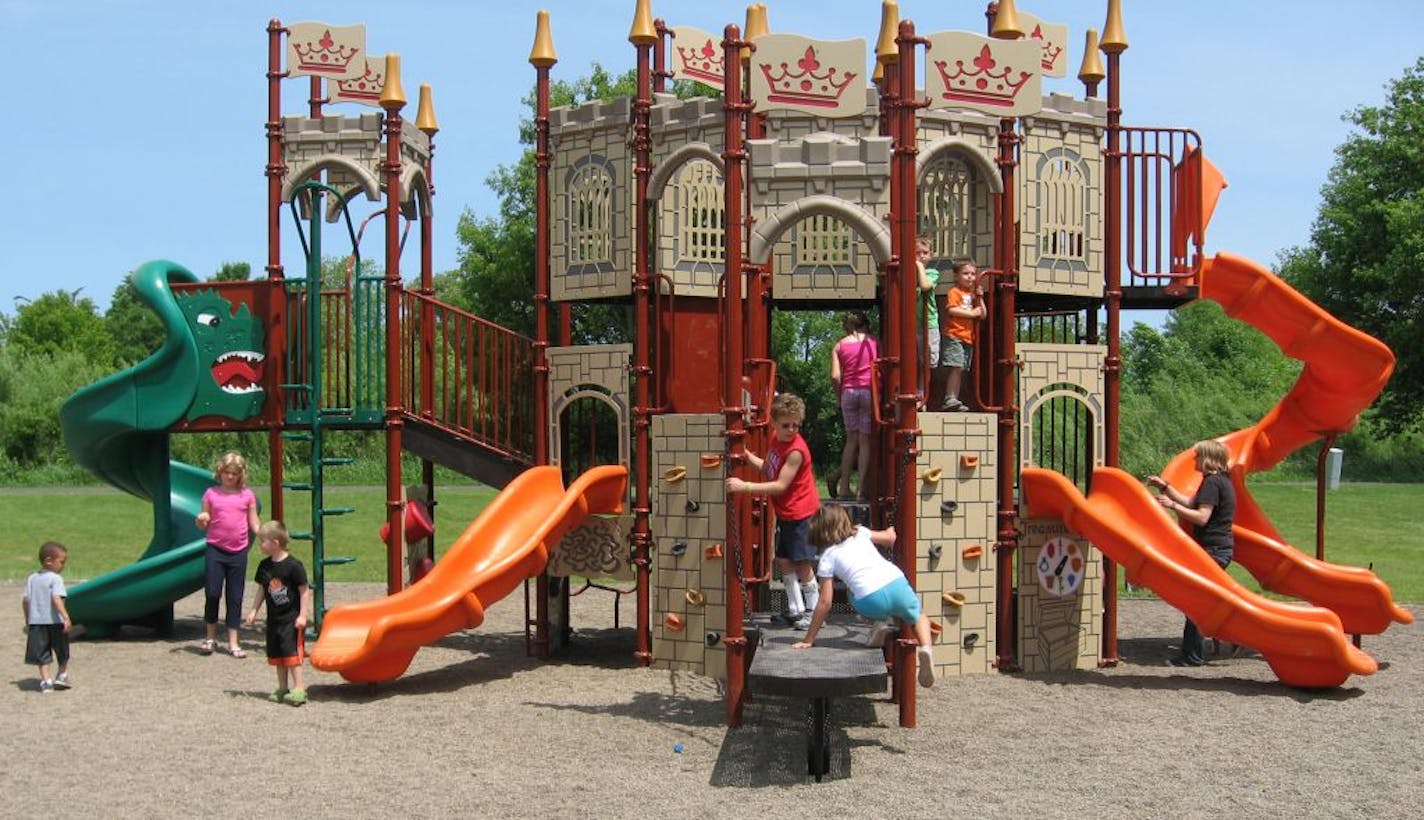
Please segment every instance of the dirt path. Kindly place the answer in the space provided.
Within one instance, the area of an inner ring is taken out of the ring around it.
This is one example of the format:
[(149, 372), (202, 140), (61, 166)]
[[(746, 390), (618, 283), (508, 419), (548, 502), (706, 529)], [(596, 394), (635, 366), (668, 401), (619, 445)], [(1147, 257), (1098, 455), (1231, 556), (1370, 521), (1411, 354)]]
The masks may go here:
[[(804, 777), (804, 703), (766, 698), (749, 706), (742, 729), (726, 729), (718, 684), (701, 676), (631, 668), (632, 633), (612, 628), (612, 596), (576, 599), (577, 648), (563, 661), (542, 665), (525, 656), (518, 594), (491, 609), (485, 628), (452, 636), (420, 652), (406, 677), (376, 689), (347, 684), (331, 674), (311, 672), (311, 704), (298, 710), (265, 701), (275, 677), (261, 656), (257, 632), (246, 635), (249, 659), (198, 656), (200, 597), (179, 602), (177, 635), (167, 640), (136, 630), (117, 641), (76, 644), (73, 691), (40, 695), (32, 668), (24, 667), (21, 629), (0, 630), (0, 649), (12, 670), (0, 699), (8, 753), (0, 775), (0, 816), (21, 816), (42, 806), (67, 816), (481, 816), (787, 817), (789, 805), (827, 816), (1399, 817), (1416, 816), (1424, 797), (1419, 744), (1424, 719), (1424, 628), (1402, 627), (1364, 642), (1384, 668), (1337, 691), (1309, 693), (1281, 687), (1258, 656), (1218, 660), (1199, 670), (1176, 670), (1161, 663), (1180, 630), (1180, 615), (1155, 600), (1122, 602), (1122, 665), (1114, 670), (1046, 676), (982, 676), (945, 680), (921, 694), (918, 729), (898, 729), (894, 704), (865, 698), (835, 703), (831, 775), (819, 785)], [(375, 585), (336, 585), (333, 602), (379, 595)], [(0, 585), (0, 608), (15, 615), (22, 590), (15, 584)], [(632, 621), (631, 601), (625, 601), (622, 623)]]

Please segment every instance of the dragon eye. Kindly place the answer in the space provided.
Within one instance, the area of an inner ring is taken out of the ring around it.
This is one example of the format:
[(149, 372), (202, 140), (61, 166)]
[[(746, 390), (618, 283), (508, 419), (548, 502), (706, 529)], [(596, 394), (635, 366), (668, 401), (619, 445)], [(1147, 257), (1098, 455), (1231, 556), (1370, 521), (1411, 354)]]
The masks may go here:
[(198, 324), (210, 327), (217, 327), (221, 321), (217, 314), (208, 312), (199, 312), (195, 319)]

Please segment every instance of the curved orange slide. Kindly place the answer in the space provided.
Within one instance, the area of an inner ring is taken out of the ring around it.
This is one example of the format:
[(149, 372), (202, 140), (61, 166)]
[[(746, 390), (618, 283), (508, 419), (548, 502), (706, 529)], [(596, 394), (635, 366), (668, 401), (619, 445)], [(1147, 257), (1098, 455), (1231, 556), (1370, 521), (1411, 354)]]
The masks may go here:
[[(1414, 615), (1394, 602), (1389, 587), (1370, 570), (1327, 564), (1288, 545), (1247, 491), (1245, 474), (1271, 468), (1295, 450), (1330, 433), (1343, 433), (1353, 427), (1359, 414), (1375, 400), (1393, 371), (1395, 357), (1383, 343), (1331, 316), (1265, 268), (1240, 256), (1222, 253), (1208, 260), (1201, 275), (1199, 296), (1219, 302), (1227, 314), (1264, 332), (1289, 356), (1304, 363), (1301, 374), (1294, 386), (1257, 424), (1219, 438), (1229, 449), (1231, 474), (1237, 495), (1235, 560), (1244, 566), (1266, 589), (1327, 607), (1338, 614), (1347, 633), (1377, 634), (1394, 622), (1411, 623)], [(1163, 471), (1162, 478), (1190, 496), (1202, 480), (1194, 465), (1194, 451), (1189, 449), (1175, 457)]]
[(1060, 518), (1073, 531), (1089, 539), (1124, 569), (1130, 582), (1150, 588), (1200, 626), (1203, 633), (1259, 650), (1281, 681), (1292, 686), (1315, 688), (1340, 686), (1351, 674), (1368, 675), (1378, 670), (1375, 660), (1354, 646), (1342, 630), (1339, 617), (1327, 609), (1266, 599), (1241, 585), (1210, 558), (1135, 478), (1116, 468), (1096, 468), (1090, 494), (1086, 499), (1066, 477), (1052, 470), (1025, 467), (1020, 481), (1031, 516)]
[(477, 627), (484, 621), (484, 609), (545, 568), (550, 551), (563, 535), (591, 514), (621, 512), (627, 485), (627, 470), (621, 466), (598, 466), (581, 475), (565, 491), (558, 467), (542, 466), (527, 469), (509, 484), (456, 540), (426, 576), (401, 592), (381, 599), (334, 607), (326, 614), (319, 637), (310, 655), (314, 668), (338, 672), (349, 681), (378, 682), (395, 679), (404, 673), (419, 648), (455, 631)]

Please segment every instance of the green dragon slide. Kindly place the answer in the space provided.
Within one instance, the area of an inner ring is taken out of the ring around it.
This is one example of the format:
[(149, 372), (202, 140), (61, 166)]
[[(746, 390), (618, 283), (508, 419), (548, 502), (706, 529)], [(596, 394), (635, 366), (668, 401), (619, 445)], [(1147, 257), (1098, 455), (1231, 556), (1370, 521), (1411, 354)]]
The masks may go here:
[(104, 481), (153, 504), (153, 536), (137, 562), (72, 587), (66, 604), (75, 623), (83, 624), (87, 635), (101, 637), (113, 634), (124, 623), (141, 623), (165, 630), (172, 625), (173, 602), (203, 587), (205, 541), (194, 523), (205, 489), (213, 484), (210, 471), (169, 459), (169, 428), (181, 419), (217, 415), (241, 419), (257, 414), (261, 406), (262, 331), (243, 304), (237, 312), (215, 291), (188, 292), (176, 297), (169, 283), (198, 281), (193, 274), (178, 264), (159, 260), (142, 265), (132, 276), (139, 297), (158, 315), (167, 333), (163, 345), (144, 361), (75, 392), (61, 407), (61, 423), (67, 448), (76, 462)]

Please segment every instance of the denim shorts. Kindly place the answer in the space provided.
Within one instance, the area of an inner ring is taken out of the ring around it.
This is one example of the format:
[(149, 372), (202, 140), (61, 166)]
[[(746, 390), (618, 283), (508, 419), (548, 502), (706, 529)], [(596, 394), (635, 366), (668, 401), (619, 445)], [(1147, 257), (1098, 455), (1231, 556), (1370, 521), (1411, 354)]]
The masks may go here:
[(851, 600), (855, 610), (866, 617), (876, 620), (883, 620), (893, 617), (912, 625), (917, 622), (921, 612), (919, 599), (905, 578), (901, 577), (864, 597)]
[(817, 552), (809, 541), (810, 517), (804, 519), (788, 521), (778, 520), (775, 533), (775, 557), (797, 562), (808, 562), (817, 560)]

